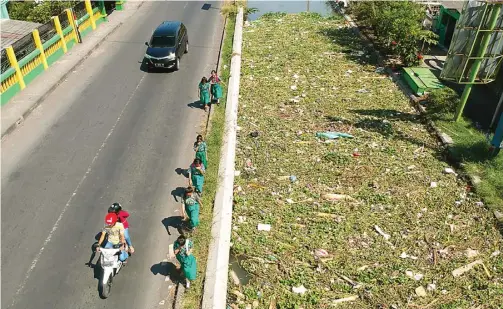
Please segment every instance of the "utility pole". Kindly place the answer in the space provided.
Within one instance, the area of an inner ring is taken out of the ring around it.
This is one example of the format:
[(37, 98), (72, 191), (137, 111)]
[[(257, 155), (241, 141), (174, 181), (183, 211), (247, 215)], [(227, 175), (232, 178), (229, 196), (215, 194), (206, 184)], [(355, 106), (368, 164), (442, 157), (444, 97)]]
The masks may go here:
[(307, 0), (307, 12), (310, 12), (310, 2), (311, 1)]
[(463, 112), (465, 106), (481, 66), (483, 58), (487, 50), (491, 37), (492, 31), (496, 27), (498, 18), (501, 11), (502, 4), (486, 4), (490, 6), (491, 13), (488, 24), (489, 24), (488, 29), (484, 29), (481, 44), (476, 56), (475, 60), (470, 72), (469, 83), (465, 87), (461, 97), (460, 102), (457, 108), (455, 116), (455, 120), (456, 122), (460, 120), (462, 116)]

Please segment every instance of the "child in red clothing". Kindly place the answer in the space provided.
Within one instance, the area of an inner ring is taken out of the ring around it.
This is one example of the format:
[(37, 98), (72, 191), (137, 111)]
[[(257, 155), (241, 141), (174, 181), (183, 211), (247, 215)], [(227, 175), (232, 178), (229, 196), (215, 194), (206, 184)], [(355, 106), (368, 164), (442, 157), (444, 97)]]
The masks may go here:
[(129, 251), (131, 254), (134, 253), (134, 248), (132, 245), (131, 239), (129, 233), (129, 224), (127, 220), (128, 219), (129, 215), (128, 211), (122, 210), (120, 203), (113, 203), (108, 210), (109, 213), (114, 213), (117, 215), (119, 222), (123, 223), (124, 229), (124, 234), (126, 242), (129, 248)]

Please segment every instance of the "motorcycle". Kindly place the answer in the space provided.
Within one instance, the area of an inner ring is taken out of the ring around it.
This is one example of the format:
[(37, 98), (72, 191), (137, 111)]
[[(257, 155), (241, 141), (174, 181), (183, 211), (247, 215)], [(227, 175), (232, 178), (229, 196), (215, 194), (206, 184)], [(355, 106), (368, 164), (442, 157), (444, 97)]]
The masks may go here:
[(99, 293), (102, 298), (107, 298), (109, 295), (111, 290), (113, 279), (120, 271), (124, 265), (122, 261), (120, 261), (119, 256), (121, 251), (120, 248), (108, 249), (100, 248), (100, 264), (102, 269), (101, 273), (102, 275), (99, 282)]

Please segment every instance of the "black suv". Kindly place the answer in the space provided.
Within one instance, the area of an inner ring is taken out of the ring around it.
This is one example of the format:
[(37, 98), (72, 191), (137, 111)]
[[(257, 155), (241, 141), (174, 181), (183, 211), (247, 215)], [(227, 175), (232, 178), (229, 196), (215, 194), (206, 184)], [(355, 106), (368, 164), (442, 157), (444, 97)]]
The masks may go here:
[(189, 46), (187, 30), (184, 24), (179, 21), (165, 21), (156, 28), (149, 42), (144, 42), (148, 47), (145, 56), (149, 69), (154, 68), (173, 68), (178, 71), (180, 65), (180, 59), (184, 53), (188, 53)]

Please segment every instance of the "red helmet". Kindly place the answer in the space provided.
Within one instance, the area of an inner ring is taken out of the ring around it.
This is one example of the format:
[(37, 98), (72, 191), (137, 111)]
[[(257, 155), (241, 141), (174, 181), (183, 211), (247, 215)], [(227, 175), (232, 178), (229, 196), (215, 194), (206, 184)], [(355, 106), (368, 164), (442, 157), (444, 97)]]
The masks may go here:
[(118, 220), (118, 218), (116, 214), (114, 213), (108, 213), (105, 217), (105, 224), (108, 225), (114, 225)]

